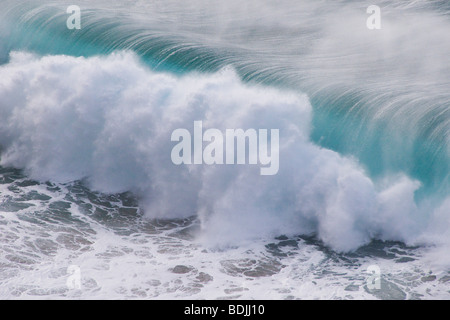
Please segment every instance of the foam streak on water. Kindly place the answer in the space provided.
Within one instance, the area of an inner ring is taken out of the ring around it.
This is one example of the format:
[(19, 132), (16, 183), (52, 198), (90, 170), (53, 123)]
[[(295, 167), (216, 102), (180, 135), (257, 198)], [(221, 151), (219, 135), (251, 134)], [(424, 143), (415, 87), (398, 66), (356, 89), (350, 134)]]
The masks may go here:
[[(436, 299), (448, 297), (449, 273), (423, 265), (428, 253), (427, 249), (409, 248), (399, 243), (386, 243), (376, 242), (352, 254), (340, 255), (332, 252), (311, 238), (282, 236), (221, 251), (208, 249), (194, 240), (199, 230), (196, 218), (173, 220), (144, 220), (131, 194), (104, 195), (91, 192), (80, 183), (63, 184), (39, 183), (28, 179), (18, 170), (1, 168), (1, 197), (2, 195), (0, 226), (1, 233), (0, 284), (0, 298), (5, 299), (79, 298), (120, 299), (124, 298), (141, 299), (314, 299), (416, 299)], [(367, 266), (377, 264), (382, 272), (381, 290), (370, 291), (367, 287)], [(67, 283), (72, 265), (80, 269), (80, 288), (68, 287)]]

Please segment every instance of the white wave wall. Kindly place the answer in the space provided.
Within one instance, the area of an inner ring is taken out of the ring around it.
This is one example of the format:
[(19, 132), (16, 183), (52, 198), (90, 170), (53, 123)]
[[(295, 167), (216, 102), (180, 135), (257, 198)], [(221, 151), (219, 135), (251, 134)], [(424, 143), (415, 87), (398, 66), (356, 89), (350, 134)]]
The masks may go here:
[[(338, 251), (353, 250), (375, 238), (413, 243), (419, 241), (448, 242), (450, 200), (440, 205), (416, 206), (414, 193), (421, 185), (405, 176), (387, 177), (386, 181), (374, 183), (356, 161), (312, 144), (308, 139), (312, 110), (306, 95), (270, 88), (243, 84), (233, 70), (225, 69), (215, 74), (192, 74), (181, 76), (154, 72), (142, 65), (135, 55), (126, 52), (116, 53), (106, 57), (79, 58), (64, 56), (39, 57), (28, 53), (12, 52), (9, 63), (0, 67), (0, 127), (1, 165), (23, 168), (34, 179), (63, 183), (85, 178), (92, 189), (108, 193), (134, 191), (147, 217), (168, 218), (198, 215), (202, 222), (201, 239), (210, 246), (234, 245), (257, 238), (283, 234), (316, 233), (326, 244)], [(261, 176), (259, 165), (174, 165), (170, 157), (173, 146), (171, 135), (175, 129), (185, 128), (192, 132), (195, 120), (202, 120), (204, 128), (231, 129), (280, 129), (280, 169), (276, 176)]]

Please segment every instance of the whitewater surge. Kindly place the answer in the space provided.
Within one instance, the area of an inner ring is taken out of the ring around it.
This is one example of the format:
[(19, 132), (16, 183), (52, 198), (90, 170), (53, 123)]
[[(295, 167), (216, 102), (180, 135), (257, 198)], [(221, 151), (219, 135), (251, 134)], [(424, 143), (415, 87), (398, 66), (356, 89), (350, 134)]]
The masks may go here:
[[(433, 208), (416, 206), (414, 194), (421, 184), (404, 176), (392, 177), (389, 183), (375, 184), (356, 161), (315, 145), (309, 141), (311, 106), (306, 96), (264, 87), (244, 85), (232, 70), (225, 70), (213, 75), (191, 74), (179, 77), (149, 70), (131, 53), (118, 53), (107, 57), (77, 58), (65, 56), (37, 56), (16, 52), (11, 55), (10, 62), (0, 68), (0, 105), (3, 121), (0, 125), (1, 165), (23, 168), (32, 179), (62, 183), (85, 179), (92, 189), (107, 193), (132, 191), (138, 195), (142, 207), (148, 217), (181, 218), (198, 214), (202, 221), (203, 237), (209, 245), (236, 245), (246, 240), (282, 234), (315, 234), (327, 245), (339, 251), (353, 250), (375, 238), (413, 243), (421, 239), (433, 220)], [(258, 168), (247, 165), (223, 166), (175, 166), (169, 157), (174, 143), (170, 141), (171, 132), (178, 128), (192, 128), (194, 120), (203, 120), (205, 128), (217, 128), (223, 131), (228, 128), (280, 128), (280, 171), (273, 177), (260, 176)], [(435, 216), (449, 211), (448, 202), (437, 209)]]

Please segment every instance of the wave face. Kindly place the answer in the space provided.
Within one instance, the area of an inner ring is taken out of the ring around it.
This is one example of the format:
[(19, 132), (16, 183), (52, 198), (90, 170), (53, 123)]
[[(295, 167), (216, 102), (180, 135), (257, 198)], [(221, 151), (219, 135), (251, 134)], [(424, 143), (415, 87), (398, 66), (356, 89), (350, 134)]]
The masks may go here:
[[(447, 1), (418, 1), (378, 2), (382, 10), (382, 30), (366, 29), (366, 7), (355, 1), (292, 1), (272, 2), (268, 1), (228, 2), (219, 6), (198, 0), (184, 5), (177, 1), (133, 1), (133, 10), (118, 2), (90, 4), (86, 1), (79, 1), (83, 11), (81, 31), (66, 29), (67, 3), (59, 1), (2, 1), (0, 41), (0, 111), (3, 119), (0, 125), (1, 165), (25, 168), (34, 179), (62, 182), (85, 179), (93, 189), (114, 193), (132, 190), (138, 195), (147, 215), (154, 217), (183, 217), (199, 214), (207, 242), (231, 243), (269, 234), (316, 233), (326, 244), (339, 251), (353, 250), (374, 238), (412, 243), (431, 239), (435, 242), (444, 241), (449, 229), (450, 153), (450, 70), (449, 7)], [(249, 166), (223, 167), (175, 167), (170, 160), (170, 133), (177, 128), (190, 128), (195, 120), (201, 120), (209, 128), (280, 128), (280, 173), (265, 179)]]

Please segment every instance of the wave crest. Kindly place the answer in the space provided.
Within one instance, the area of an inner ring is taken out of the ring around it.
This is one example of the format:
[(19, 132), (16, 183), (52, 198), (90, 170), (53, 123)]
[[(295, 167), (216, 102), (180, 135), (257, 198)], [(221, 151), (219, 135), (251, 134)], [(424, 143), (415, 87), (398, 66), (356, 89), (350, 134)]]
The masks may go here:
[[(77, 58), (65, 56), (38, 57), (26, 53), (16, 52), (11, 55), (10, 62), (0, 68), (0, 111), (3, 119), (0, 125), (1, 165), (25, 168), (32, 178), (62, 182), (85, 179), (93, 189), (110, 193), (132, 190), (137, 194), (146, 214), (151, 217), (182, 217), (198, 214), (202, 220), (203, 236), (211, 244), (223, 245), (275, 234), (316, 233), (328, 246), (341, 251), (352, 250), (374, 238), (412, 242), (425, 239), (430, 229), (450, 230), (436, 222), (448, 208), (449, 201), (442, 204), (423, 201), (423, 205), (416, 205), (413, 194), (421, 184), (405, 176), (390, 176), (390, 182), (374, 183), (355, 160), (317, 146), (308, 139), (311, 129), (311, 106), (307, 96), (266, 87), (244, 84), (232, 69), (226, 69), (212, 75), (190, 74), (179, 77), (149, 70), (131, 53), (118, 53), (105, 57)], [(260, 176), (259, 169), (248, 165), (222, 166), (175, 166), (171, 161), (171, 133), (178, 128), (191, 128), (194, 120), (202, 120), (205, 128), (269, 128), (280, 129), (280, 170), (276, 176)]]

